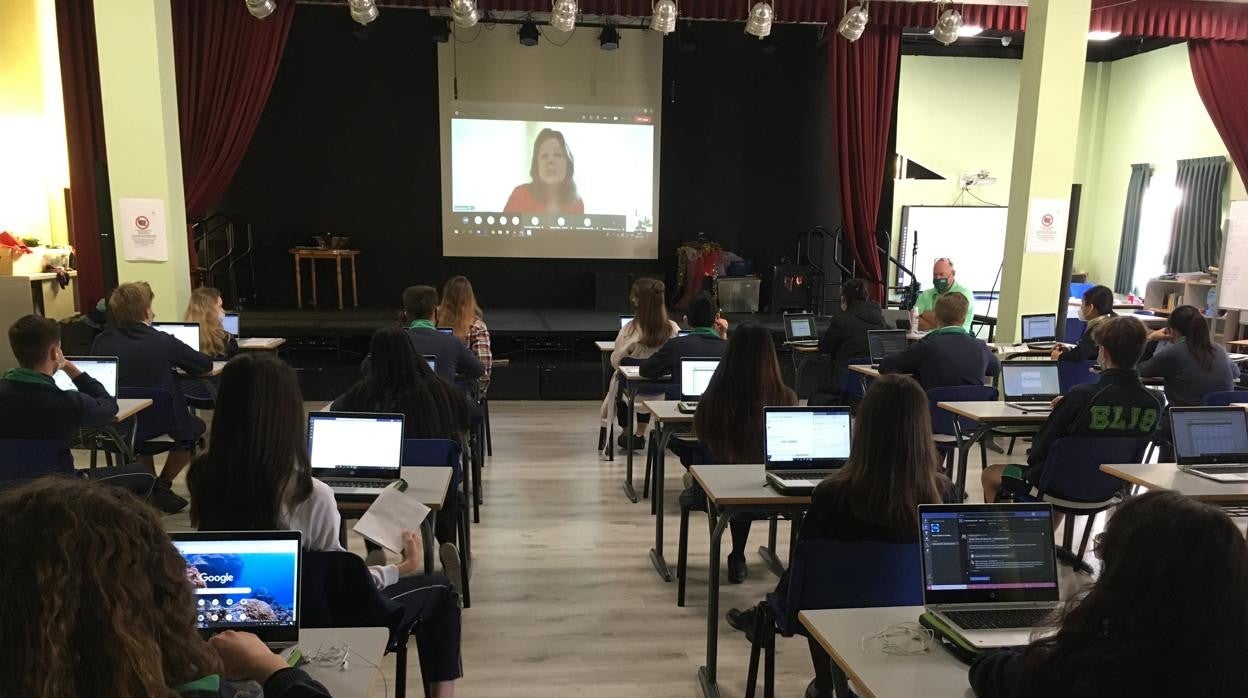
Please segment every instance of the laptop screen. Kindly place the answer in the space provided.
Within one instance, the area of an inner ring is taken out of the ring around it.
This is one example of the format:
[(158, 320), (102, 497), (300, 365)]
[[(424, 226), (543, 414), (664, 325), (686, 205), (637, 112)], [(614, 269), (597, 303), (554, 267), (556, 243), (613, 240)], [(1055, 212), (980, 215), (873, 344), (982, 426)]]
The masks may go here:
[(255, 633), (268, 642), (298, 640), (299, 586), (301, 562), (301, 534), (296, 531), (267, 531), (263, 532), (190, 532), (170, 534), (174, 545), (186, 561), (188, 578), (193, 588), (197, 627), (206, 634), (227, 630), (245, 630)]
[(619, 315), (619, 321), (621, 329), (634, 319), (634, 315)]
[(396, 477), (400, 466), (404, 428), (403, 416), (399, 414), (377, 414), (338, 412), (311, 412), (309, 416), (308, 430), (310, 465), (314, 471), (336, 471), (360, 477)]
[(454, 335), (454, 328), (450, 327), (438, 327), (437, 330), (440, 333), (448, 335)]
[(851, 420), (848, 407), (766, 407), (764, 412), (765, 462), (767, 470), (802, 468), (838, 467), (849, 457), (851, 436)]
[(223, 329), (230, 334), (236, 337), (239, 336), (239, 314), (236, 312), (226, 312), (222, 321)]
[(785, 322), (789, 340), (793, 341), (808, 340), (816, 337), (815, 322), (814, 316), (809, 314), (797, 314), (785, 316)]
[(1017, 361), (1002, 363), (1002, 379), (1006, 400), (1049, 400), (1061, 394), (1058, 366), (1055, 362), (1029, 361)]
[(681, 390), (682, 398), (686, 400), (696, 400), (701, 396), (708, 386), (719, 364), (720, 359), (710, 358), (681, 358)]
[(437, 373), (437, 359), (436, 355), (423, 355), (423, 358), (428, 365), (431, 371)]
[(925, 603), (979, 603), (1009, 601), (1055, 601), (1059, 598), (1051, 504), (1021, 504), (920, 505), (920, 527)]
[(1248, 460), (1248, 420), (1244, 409), (1232, 407), (1218, 408), (1171, 408), (1170, 413), (1174, 446), (1178, 463), (1183, 464), (1216, 463), (1238, 463)]
[(1038, 314), (1021, 316), (1022, 342), (1041, 341), (1053, 341), (1056, 337), (1056, 314)]
[(199, 327), (198, 323), (151, 323), (153, 328), (171, 335), (178, 339), (189, 347), (196, 351), (200, 351)]
[[(116, 396), (117, 390), (118, 358), (113, 357), (65, 357), (79, 369), (101, 383), (110, 396)], [(76, 386), (64, 371), (57, 371), (53, 376), (57, 386), (64, 390), (77, 390)]]
[(906, 330), (873, 330), (868, 332), (868, 338), (870, 357), (873, 364), (878, 364), (882, 359), (905, 350), (907, 345)]

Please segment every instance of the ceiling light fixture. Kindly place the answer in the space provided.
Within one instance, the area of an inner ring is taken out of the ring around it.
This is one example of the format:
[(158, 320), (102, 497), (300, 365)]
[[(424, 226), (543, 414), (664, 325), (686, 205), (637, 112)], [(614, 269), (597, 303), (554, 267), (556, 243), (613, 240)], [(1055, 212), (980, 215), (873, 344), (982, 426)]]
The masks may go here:
[(351, 18), (361, 25), (366, 26), (375, 20), (379, 14), (378, 9), (374, 0), (348, 0), (349, 9)]
[(276, 8), (274, 0), (246, 0), (247, 11), (254, 17), (258, 19), (264, 19), (273, 14)]
[(1116, 38), (1120, 36), (1121, 32), (1105, 30), (1093, 30), (1088, 32), (1087, 37), (1087, 41), (1108, 41)]
[(608, 23), (600, 32), (598, 39), (601, 49), (609, 51), (618, 49), (620, 45), (620, 35), (617, 28), (614, 24)]
[(470, 28), (476, 25), (480, 19), (480, 15), (476, 0), (452, 0), (450, 7), (452, 18), (456, 25), (465, 28)]
[(758, 1), (750, 9), (745, 31), (746, 33), (761, 39), (770, 35), (774, 16), (774, 10), (771, 4), (765, 1)]
[(983, 27), (976, 25), (962, 25), (958, 31), (958, 37), (972, 37), (980, 35), (983, 31)]
[(947, 46), (957, 41), (963, 20), (960, 12), (947, 6), (952, 3), (945, 3), (946, 9), (940, 13), (935, 27), (931, 33), (937, 41)]
[(538, 44), (540, 34), (537, 25), (533, 22), (531, 18), (527, 18), (521, 25), (518, 32), (519, 43), (524, 46), (530, 47)]
[(869, 17), (865, 1), (863, 3), (849, 10), (842, 18), (837, 27), (837, 32), (848, 41), (853, 42), (859, 39), (862, 35), (868, 23)]
[(658, 0), (652, 7), (652, 13), (650, 25), (650, 29), (655, 32), (665, 35), (672, 33), (675, 29), (678, 15), (678, 9), (674, 0)]
[(578, 11), (578, 7), (575, 0), (554, 0), (550, 21), (550, 26), (558, 31), (567, 32), (571, 32), (575, 28)]

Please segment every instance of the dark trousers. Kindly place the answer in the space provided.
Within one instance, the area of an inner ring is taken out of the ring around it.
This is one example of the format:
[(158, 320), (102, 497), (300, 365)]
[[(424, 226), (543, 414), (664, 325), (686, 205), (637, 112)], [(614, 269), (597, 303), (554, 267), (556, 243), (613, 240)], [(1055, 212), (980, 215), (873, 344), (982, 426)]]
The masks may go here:
[(400, 578), (398, 582), (381, 590), (383, 595), (402, 606), (404, 610), (404, 627), (411, 627), (416, 640), (423, 681), (427, 683), (455, 680), (463, 676), (460, 648), (461, 640), (461, 612), (457, 595), (447, 578), (441, 575), (416, 575)]
[[(731, 546), (730, 557), (740, 557), (744, 555), (753, 518), (735, 518), (728, 523), (731, 535)], [(708, 507), (705, 494), (699, 484), (695, 481), (692, 485), (684, 490), (680, 496), (681, 505), (689, 505), (691, 510), (702, 511), (707, 511)]]

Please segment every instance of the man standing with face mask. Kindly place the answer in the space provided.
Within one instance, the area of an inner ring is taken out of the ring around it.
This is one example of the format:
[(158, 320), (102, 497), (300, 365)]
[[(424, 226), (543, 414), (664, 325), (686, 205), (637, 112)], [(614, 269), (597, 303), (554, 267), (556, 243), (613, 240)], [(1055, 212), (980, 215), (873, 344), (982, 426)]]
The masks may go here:
[(966, 315), (962, 328), (969, 332), (974, 317), (974, 297), (970, 290), (956, 283), (954, 266), (951, 260), (947, 258), (936, 259), (933, 268), (933, 287), (920, 293), (913, 309), (913, 314), (917, 322), (917, 330), (928, 331), (939, 327), (934, 311), (937, 300), (946, 293), (959, 293), (966, 297), (970, 311)]

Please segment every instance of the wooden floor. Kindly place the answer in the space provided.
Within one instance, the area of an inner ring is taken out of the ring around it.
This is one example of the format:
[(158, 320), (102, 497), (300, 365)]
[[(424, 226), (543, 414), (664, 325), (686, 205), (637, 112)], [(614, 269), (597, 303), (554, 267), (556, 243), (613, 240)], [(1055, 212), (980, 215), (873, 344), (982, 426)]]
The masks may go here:
[[(596, 402), (492, 402), (494, 456), (487, 461), (481, 524), (473, 527), (473, 605), (463, 616), (464, 679), (456, 685), (461, 696), (539, 697), (591, 695), (596, 698), (698, 696), (697, 668), (705, 661), (707, 528), (705, 514), (695, 514), (691, 526), (687, 607), (675, 606), (676, 583), (664, 583), (653, 571), (647, 556), (655, 533), (647, 499), (633, 505), (622, 492), (624, 460), (601, 461), (595, 452), (598, 424)], [(766, 542), (766, 524), (758, 523), (750, 536), (749, 579), (743, 585), (722, 584), (721, 610), (755, 605), (777, 580), (766, 570), (755, 551)], [(749, 643), (726, 624), (720, 615), (720, 693), (726, 698), (744, 695)], [(777, 696), (801, 696), (813, 673), (804, 639), (778, 639)], [(675, 568), (682, 467), (669, 454), (666, 488), (666, 554)], [(420, 696), (419, 667), (412, 651), (409, 696)], [(973, 457), (969, 501), (983, 501)], [(780, 557), (787, 557), (787, 523), (780, 524)], [(382, 663), (393, 696), (393, 660), (388, 657)], [(188, 523), (184, 514), (167, 518), (171, 529), (184, 528)], [(1084, 581), (1062, 567), (1066, 588)], [(351, 549), (363, 552), (362, 540), (352, 534)], [(639, 492), (643, 466), (638, 458), (636, 478)], [(379, 681), (370, 695), (386, 695)]]

